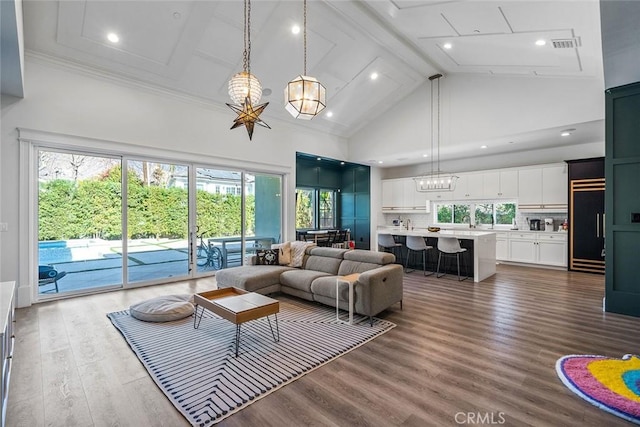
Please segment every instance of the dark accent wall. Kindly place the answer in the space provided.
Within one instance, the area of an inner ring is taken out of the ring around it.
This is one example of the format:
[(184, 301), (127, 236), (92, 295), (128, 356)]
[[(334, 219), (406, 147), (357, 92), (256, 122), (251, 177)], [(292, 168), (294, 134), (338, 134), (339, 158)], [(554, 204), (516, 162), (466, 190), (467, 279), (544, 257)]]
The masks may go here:
[(332, 189), (339, 192), (336, 202), (338, 228), (347, 228), (351, 230), (351, 239), (356, 242), (356, 247), (360, 249), (370, 249), (370, 166), (347, 163), (341, 166), (340, 161), (330, 159), (316, 160), (316, 156), (298, 154), (296, 164), (296, 187), (303, 187), (321, 189)]
[(605, 166), (606, 188), (605, 199), (606, 223), (606, 270), (605, 275), (606, 291), (605, 310), (640, 317), (640, 274), (638, 268), (638, 254), (640, 254), (640, 223), (633, 220), (633, 213), (640, 213), (640, 82), (606, 90), (606, 110), (605, 123), (606, 133)]
[(351, 231), (351, 238), (355, 241), (357, 249), (370, 249), (370, 167), (358, 165), (360, 166), (350, 166), (342, 173), (342, 189), (339, 199), (341, 200), (340, 221), (342, 228), (349, 228)]

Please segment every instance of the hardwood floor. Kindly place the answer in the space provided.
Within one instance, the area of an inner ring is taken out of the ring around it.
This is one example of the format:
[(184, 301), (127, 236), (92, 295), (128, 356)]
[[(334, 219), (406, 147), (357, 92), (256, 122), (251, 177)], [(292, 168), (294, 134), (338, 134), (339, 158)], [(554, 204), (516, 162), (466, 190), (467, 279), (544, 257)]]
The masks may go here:
[[(640, 319), (602, 312), (603, 276), (580, 273), (500, 265), (496, 276), (477, 285), (470, 281), (458, 282), (452, 275), (439, 279), (416, 272), (405, 275), (403, 311), (398, 305), (379, 315), (397, 324), (396, 328), (260, 400), (220, 423), (224, 426), (292, 425), (341, 426), (420, 426), (472, 425), (466, 414), (509, 426), (597, 426), (632, 425), (583, 401), (562, 385), (555, 372), (555, 361), (565, 354), (599, 354), (615, 357), (637, 352), (640, 347)], [(187, 422), (157, 388), (131, 350), (107, 318), (105, 313), (125, 309), (132, 303), (161, 294), (198, 292), (214, 288), (215, 280), (203, 280), (121, 291), (40, 304), (17, 311), (15, 354), (9, 396), (7, 426), (187, 426)]]

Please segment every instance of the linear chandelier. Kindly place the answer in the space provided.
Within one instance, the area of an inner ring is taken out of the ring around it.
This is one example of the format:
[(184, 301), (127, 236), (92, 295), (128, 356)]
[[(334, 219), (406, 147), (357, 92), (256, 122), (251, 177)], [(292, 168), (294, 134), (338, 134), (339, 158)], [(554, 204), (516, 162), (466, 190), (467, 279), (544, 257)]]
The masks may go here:
[(316, 78), (307, 76), (307, 0), (304, 0), (303, 42), (304, 48), (304, 74), (296, 77), (288, 83), (284, 90), (285, 108), (294, 118), (299, 119), (310, 120), (320, 113), (326, 106), (326, 89)]
[[(444, 76), (441, 74), (436, 74), (429, 77), (431, 84), (431, 125), (430, 146), (431, 150), (430, 161), (430, 172), (414, 178), (417, 192), (439, 192), (454, 191), (458, 177), (456, 175), (440, 171), (440, 79)], [(437, 168), (433, 169), (436, 162), (434, 159), (434, 133), (436, 134), (437, 146)], [(436, 82), (436, 88), (437, 92), (434, 93), (434, 82)]]
[(268, 125), (259, 117), (269, 103), (256, 105), (260, 100), (262, 93), (262, 88), (259, 81), (251, 72), (250, 61), (251, 49), (250, 26), (251, 5), (250, 0), (244, 0), (244, 6), (243, 71), (234, 75), (228, 85), (229, 94), (234, 104), (225, 104), (238, 115), (234, 121), (231, 130), (240, 126), (245, 126), (251, 141), (255, 124), (271, 129)]

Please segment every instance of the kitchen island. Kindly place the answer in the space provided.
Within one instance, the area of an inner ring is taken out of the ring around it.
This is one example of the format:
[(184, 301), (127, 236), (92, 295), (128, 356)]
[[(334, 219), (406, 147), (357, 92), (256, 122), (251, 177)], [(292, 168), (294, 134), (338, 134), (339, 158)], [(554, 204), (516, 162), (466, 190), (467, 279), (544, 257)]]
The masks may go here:
[[(467, 247), (470, 256), (473, 269), (473, 282), (480, 282), (495, 274), (496, 270), (496, 233), (492, 231), (458, 230), (442, 230), (438, 232), (430, 232), (426, 229), (417, 229), (409, 230), (398, 228), (381, 228), (378, 229), (378, 233), (387, 233), (397, 236), (421, 236), (427, 238), (427, 244), (434, 246), (434, 253), (437, 254), (437, 241), (433, 240), (441, 236), (448, 237), (457, 237), (461, 242), (462, 247)], [(466, 261), (468, 267), (468, 257)]]

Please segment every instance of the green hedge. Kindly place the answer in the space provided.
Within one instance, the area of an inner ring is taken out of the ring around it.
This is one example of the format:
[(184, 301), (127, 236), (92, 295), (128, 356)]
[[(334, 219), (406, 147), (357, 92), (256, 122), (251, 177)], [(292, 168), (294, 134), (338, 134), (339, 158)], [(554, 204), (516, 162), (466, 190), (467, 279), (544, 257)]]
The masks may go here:
[[(41, 183), (39, 191), (39, 240), (62, 240), (86, 238), (99, 238), (107, 240), (118, 240), (122, 238), (121, 214), (121, 205), (122, 197), (119, 168), (114, 168), (101, 178), (84, 180), (76, 182), (59, 179)], [(187, 220), (188, 216), (188, 190), (181, 188), (170, 188), (152, 185), (146, 186), (130, 171), (128, 179), (128, 238), (165, 238), (186, 239), (188, 234)], [(198, 210), (197, 221), (199, 233), (206, 232), (206, 236), (240, 235), (241, 231), (241, 195), (213, 194), (199, 189), (196, 194)], [(248, 228), (252, 229), (255, 222), (254, 196), (246, 196), (247, 207), (246, 218)]]

